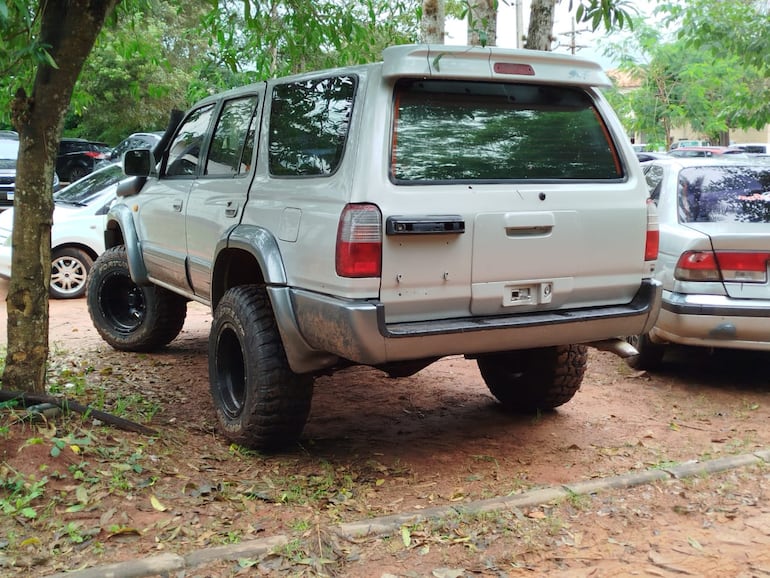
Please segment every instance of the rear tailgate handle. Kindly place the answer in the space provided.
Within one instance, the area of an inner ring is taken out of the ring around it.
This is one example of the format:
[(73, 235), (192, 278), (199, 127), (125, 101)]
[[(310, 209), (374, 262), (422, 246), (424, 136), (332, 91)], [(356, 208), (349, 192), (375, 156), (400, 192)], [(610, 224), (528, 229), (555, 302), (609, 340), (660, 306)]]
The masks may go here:
[(555, 225), (555, 218), (553, 213), (549, 212), (524, 212), (520, 213), (513, 212), (504, 214), (504, 225), (507, 236), (518, 236), (541, 235), (550, 233)]
[(465, 220), (459, 215), (423, 215), (419, 216), (392, 216), (387, 218), (386, 223), (386, 235), (414, 235), (437, 234), (461, 234), (465, 232)]

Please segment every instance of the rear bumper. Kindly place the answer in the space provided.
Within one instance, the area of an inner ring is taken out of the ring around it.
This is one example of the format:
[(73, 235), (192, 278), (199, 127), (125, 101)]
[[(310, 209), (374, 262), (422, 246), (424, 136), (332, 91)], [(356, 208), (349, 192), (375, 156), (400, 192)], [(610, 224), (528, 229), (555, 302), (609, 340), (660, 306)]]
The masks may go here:
[(657, 342), (667, 342), (697, 346), (765, 350), (770, 350), (770, 300), (744, 299), (733, 299), (727, 296), (711, 295), (689, 295), (665, 291), (662, 298), (661, 311), (657, 322), (651, 333), (652, 339)]
[(385, 324), (384, 306), (376, 301), (351, 301), (298, 289), (288, 289), (297, 334), (286, 344), (287, 333), (282, 329), (290, 364), (295, 371), (314, 371), (323, 367), (309, 367), (321, 362), (326, 367), (333, 364), (327, 356), (322, 362), (316, 353), (323, 352), (360, 364), (373, 365), (457, 354), (474, 354), (599, 341), (618, 336), (646, 333), (652, 328), (657, 317), (661, 301), (661, 284), (654, 279), (645, 279), (633, 300), (627, 304), (602, 307), (502, 316), (474, 317), (404, 323)]

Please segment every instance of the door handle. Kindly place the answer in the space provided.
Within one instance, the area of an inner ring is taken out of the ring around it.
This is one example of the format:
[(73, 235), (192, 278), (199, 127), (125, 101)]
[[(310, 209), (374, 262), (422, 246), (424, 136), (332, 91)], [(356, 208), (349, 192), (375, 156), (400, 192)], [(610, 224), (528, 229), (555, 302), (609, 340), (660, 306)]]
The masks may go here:
[(172, 202), (172, 207), (174, 211), (181, 212), (183, 207), (183, 201), (180, 199), (174, 199)]
[(238, 212), (239, 204), (233, 201), (229, 201), (226, 203), (225, 214), (226, 217), (233, 217), (237, 216)]

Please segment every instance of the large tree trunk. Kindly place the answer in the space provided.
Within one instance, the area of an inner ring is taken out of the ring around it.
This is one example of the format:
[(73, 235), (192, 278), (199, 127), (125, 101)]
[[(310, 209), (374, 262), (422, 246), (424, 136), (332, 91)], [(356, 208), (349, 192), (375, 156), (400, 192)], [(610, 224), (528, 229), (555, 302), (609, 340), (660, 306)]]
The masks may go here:
[(17, 92), (12, 107), (13, 122), (20, 136), (14, 205), (12, 272), (7, 299), (7, 321), (8, 345), (5, 369), (2, 378), (4, 389), (41, 393), (45, 392), (45, 376), (48, 353), (48, 291), (50, 280), (50, 246), (53, 209), (52, 190), (55, 162), (63, 123), (77, 78), (107, 16), (120, 0), (71, 0), (43, 2), (40, 8), (40, 38), (59, 68), (40, 63), (38, 67), (31, 97), (21, 88)]
[(423, 0), (422, 7), (421, 34), (421, 41), (425, 43), (445, 44), (445, 10), (443, 0)]
[(557, 0), (532, 0), (530, 12), (530, 18), (528, 31), (524, 48), (529, 49), (550, 51), (553, 40), (554, 10)]
[(470, 0), (468, 14), (468, 44), (475, 46), (496, 46), (496, 28), (497, 18), (496, 8), (497, 0)]

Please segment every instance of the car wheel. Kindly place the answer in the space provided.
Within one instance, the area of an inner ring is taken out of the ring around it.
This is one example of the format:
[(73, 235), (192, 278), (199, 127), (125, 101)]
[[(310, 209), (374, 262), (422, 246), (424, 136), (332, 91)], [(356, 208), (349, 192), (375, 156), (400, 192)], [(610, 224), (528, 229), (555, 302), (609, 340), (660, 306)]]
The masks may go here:
[(89, 172), (86, 167), (80, 166), (76, 166), (71, 168), (69, 176), (69, 182), (74, 182), (87, 175)]
[(485, 355), (478, 358), (477, 363), (484, 381), (492, 394), (499, 400), (506, 410), (525, 413), (553, 409), (571, 400), (580, 388), (587, 365), (587, 348), (582, 345), (565, 345), (553, 347), (504, 352)]
[(52, 253), (51, 268), (51, 281), (49, 293), (52, 298), (59, 299), (67, 299), (78, 298), (85, 294), (87, 277), (93, 263), (91, 256), (83, 250), (71, 247), (64, 247), (56, 250)]
[(638, 354), (625, 359), (628, 366), (634, 369), (653, 371), (660, 368), (665, 352), (665, 346), (652, 342), (647, 334), (639, 335), (627, 336), (626, 341), (636, 348)]
[(102, 253), (93, 264), (87, 281), (87, 305), (93, 324), (103, 339), (115, 349), (127, 351), (151, 351), (170, 343), (181, 331), (186, 315), (187, 299), (155, 285), (139, 286), (131, 280), (124, 246), (117, 246)]
[(209, 341), (209, 368), (210, 388), (219, 422), (226, 436), (231, 442), (254, 449), (268, 450), (287, 445), (299, 439), (311, 407), (313, 388), (313, 376), (297, 374), (290, 369), (265, 289), (254, 286), (241, 286), (228, 290), (217, 306), (213, 318)]

